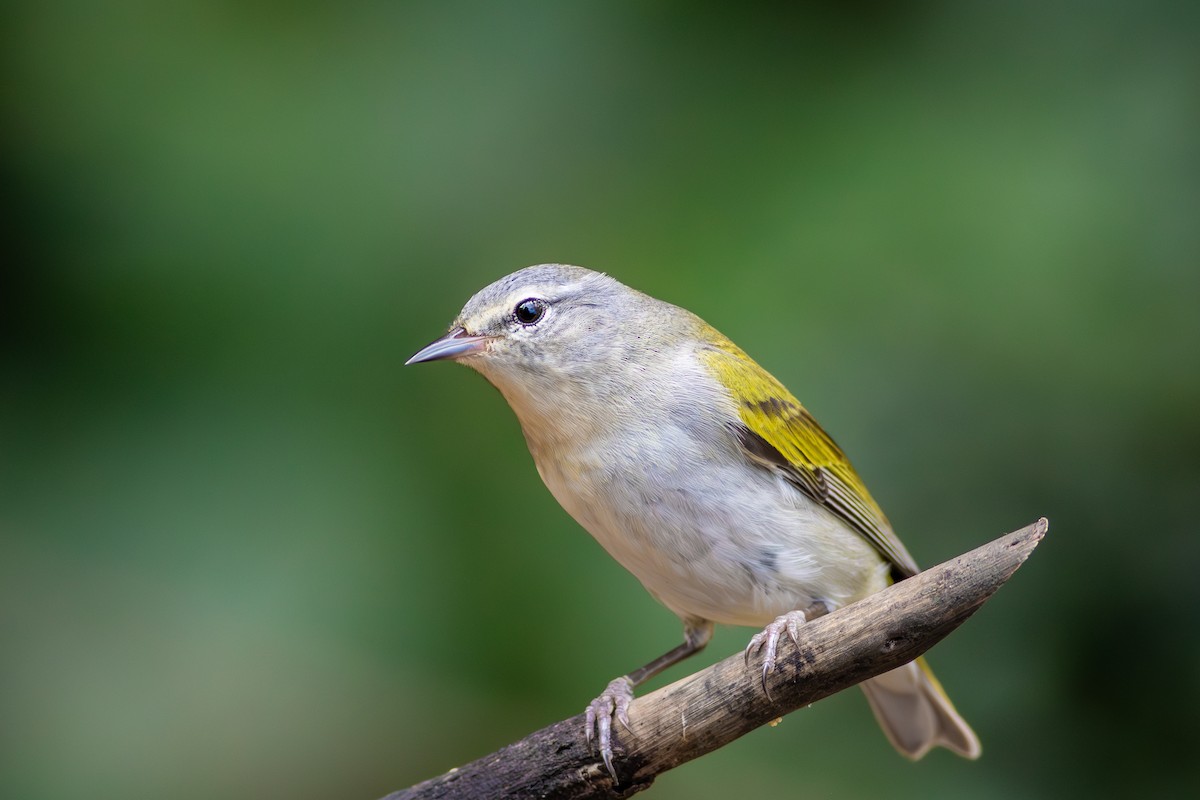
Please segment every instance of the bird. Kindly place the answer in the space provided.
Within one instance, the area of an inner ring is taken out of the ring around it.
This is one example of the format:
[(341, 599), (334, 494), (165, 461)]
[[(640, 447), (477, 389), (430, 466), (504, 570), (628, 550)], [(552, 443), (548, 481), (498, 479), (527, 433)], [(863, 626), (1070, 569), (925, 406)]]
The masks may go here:
[[(474, 293), (442, 336), (413, 355), (405, 364), (451, 360), (476, 370), (501, 393), (517, 417), (539, 475), (557, 502), (660, 602), (683, 622), (684, 642), (645, 665), (615, 679), (585, 708), (585, 732), (615, 782), (614, 722), (629, 728), (629, 711), (635, 687), (708, 645), (716, 624), (760, 628), (745, 648), (746, 661), (761, 655), (763, 688), (787, 638), (798, 644), (800, 625), (918, 573), (918, 567), (841, 449), (788, 389), (729, 339), (690, 311), (630, 288), (606, 274), (567, 264), (538, 264), (515, 271)], [(981, 754), (979, 738), (957, 711), (923, 658), (860, 684), (887, 739), (903, 755), (916, 761), (937, 745), (972, 760)]]

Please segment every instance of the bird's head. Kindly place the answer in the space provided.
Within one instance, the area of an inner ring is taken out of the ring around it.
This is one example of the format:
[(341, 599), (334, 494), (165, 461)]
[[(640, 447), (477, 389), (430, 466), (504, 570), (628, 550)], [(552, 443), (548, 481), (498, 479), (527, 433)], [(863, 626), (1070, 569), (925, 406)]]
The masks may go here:
[(406, 364), (452, 359), (480, 372), (504, 394), (519, 414), (524, 405), (587, 403), (623, 390), (642, 377), (654, 353), (663, 351), (677, 333), (681, 310), (644, 295), (603, 274), (580, 267), (557, 264), (545, 264), (523, 268), (483, 288), (468, 301), (446, 334), (415, 354)]

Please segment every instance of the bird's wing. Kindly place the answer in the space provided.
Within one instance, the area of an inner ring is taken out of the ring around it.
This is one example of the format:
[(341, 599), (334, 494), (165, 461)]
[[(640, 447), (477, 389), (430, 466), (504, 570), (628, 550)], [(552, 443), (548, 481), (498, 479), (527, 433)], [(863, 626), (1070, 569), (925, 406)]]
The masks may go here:
[(920, 569), (894, 532), (882, 511), (872, 498), (842, 451), (794, 396), (775, 378), (724, 337), (717, 334), (721, 339), (703, 351), (703, 356), (720, 382), (729, 390), (737, 405), (739, 421), (732, 426), (747, 455), (757, 462), (782, 473), (805, 494), (837, 515), (870, 542), (893, 567), (893, 574), (898, 579), (916, 574)]

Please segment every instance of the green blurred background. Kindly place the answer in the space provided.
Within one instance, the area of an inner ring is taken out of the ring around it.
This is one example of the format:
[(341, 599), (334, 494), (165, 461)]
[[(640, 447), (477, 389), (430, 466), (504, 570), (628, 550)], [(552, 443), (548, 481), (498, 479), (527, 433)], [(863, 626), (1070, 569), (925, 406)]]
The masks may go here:
[[(942, 679), (985, 743), (974, 764), (940, 752), (913, 766), (892, 752), (857, 691), (833, 698), (661, 778), (652, 797), (972, 798), (1181, 795), (1200, 780), (1193, 750), (1200, 707), (1196, 503), (1200, 496), (1200, 8), (1196, 4), (919, 2), (730, 8), (725, 4), (133, 2), (6, 3), (3, 33), (3, 160), (9, 269), (0, 287), (0, 795), (15, 798), (373, 798), (472, 759), (579, 710), (607, 681), (678, 643), (680, 625), (558, 508), (537, 478), (513, 415), (478, 375), (451, 365), (401, 369), (481, 285), (530, 262), (579, 262), (700, 313), (786, 382), (844, 446), (919, 561), (930, 565), (1047, 514), (1052, 531), (1032, 561), (994, 601), (932, 654)], [(657, 686), (740, 649), (751, 631), (733, 628)]]

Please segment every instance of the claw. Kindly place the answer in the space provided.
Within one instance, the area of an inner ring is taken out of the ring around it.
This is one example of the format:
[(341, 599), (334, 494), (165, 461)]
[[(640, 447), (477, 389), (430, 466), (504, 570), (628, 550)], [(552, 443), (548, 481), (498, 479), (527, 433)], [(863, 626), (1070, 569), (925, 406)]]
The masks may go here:
[(633, 732), (631, 728), (628, 713), (629, 702), (619, 703), (616, 708), (615, 717), (625, 730), (628, 733), (632, 736)]
[(796, 610), (778, 617), (761, 631), (752, 637), (744, 652), (746, 663), (749, 667), (750, 656), (765, 649), (761, 676), (764, 693), (771, 699), (766, 677), (775, 669), (779, 638), (785, 632), (795, 645), (799, 645), (799, 627), (808, 620), (804, 611)]
[(634, 696), (632, 684), (627, 677), (620, 677), (610, 682), (603, 693), (589, 704), (585, 711), (585, 737), (590, 746), (595, 739), (601, 757), (608, 772), (615, 782), (620, 783), (613, 764), (613, 720), (616, 719), (626, 731), (632, 735), (628, 712), (630, 704)]

